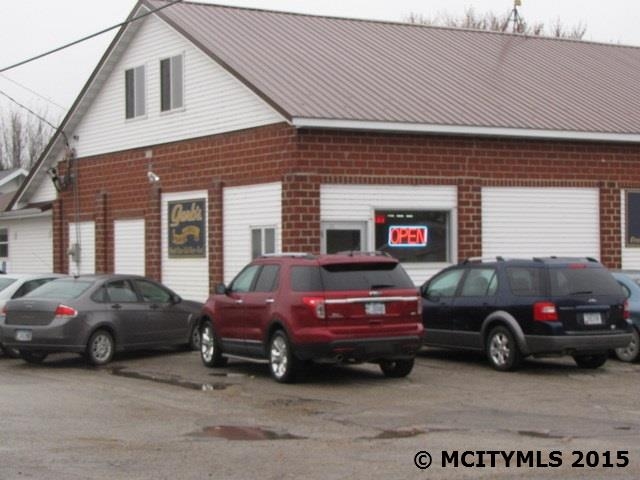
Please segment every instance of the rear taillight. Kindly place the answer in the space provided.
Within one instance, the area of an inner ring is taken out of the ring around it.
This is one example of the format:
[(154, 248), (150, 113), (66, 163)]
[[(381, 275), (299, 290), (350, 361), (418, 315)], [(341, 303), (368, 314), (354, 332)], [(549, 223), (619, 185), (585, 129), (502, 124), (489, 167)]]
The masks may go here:
[(625, 300), (623, 310), (623, 318), (626, 320), (630, 318), (630, 313), (629, 304), (628, 300)]
[(306, 305), (311, 309), (317, 319), (326, 319), (325, 298), (323, 297), (303, 297), (303, 301), (305, 305)]
[(5, 305), (0, 312), (0, 319), (2, 319), (6, 318), (7, 308), (5, 303)]
[(78, 312), (74, 308), (60, 304), (56, 309), (55, 314), (56, 317), (67, 318), (72, 318), (76, 316), (77, 316)]
[(549, 321), (558, 321), (558, 316), (556, 307), (554, 303), (548, 302), (538, 302), (533, 305), (533, 316), (535, 321), (540, 321), (544, 322)]

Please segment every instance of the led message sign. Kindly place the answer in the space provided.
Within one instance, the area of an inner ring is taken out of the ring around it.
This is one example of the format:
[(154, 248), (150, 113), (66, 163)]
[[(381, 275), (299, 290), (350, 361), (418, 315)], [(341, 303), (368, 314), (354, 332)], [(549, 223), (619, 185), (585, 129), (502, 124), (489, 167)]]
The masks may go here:
[(412, 225), (410, 226), (389, 226), (388, 237), (388, 245), (391, 247), (425, 247), (428, 242), (428, 226), (420, 226)]

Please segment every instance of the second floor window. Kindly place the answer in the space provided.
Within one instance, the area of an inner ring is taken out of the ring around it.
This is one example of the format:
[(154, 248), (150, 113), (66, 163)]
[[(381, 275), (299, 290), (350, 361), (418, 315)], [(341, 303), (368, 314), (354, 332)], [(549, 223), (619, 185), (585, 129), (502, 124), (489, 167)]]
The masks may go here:
[(167, 111), (183, 107), (183, 55), (179, 55), (161, 60), (160, 65), (161, 87), (161, 111)]
[(145, 67), (142, 66), (137, 67), (125, 70), (125, 78), (126, 118), (129, 119), (146, 115), (146, 109), (145, 75)]

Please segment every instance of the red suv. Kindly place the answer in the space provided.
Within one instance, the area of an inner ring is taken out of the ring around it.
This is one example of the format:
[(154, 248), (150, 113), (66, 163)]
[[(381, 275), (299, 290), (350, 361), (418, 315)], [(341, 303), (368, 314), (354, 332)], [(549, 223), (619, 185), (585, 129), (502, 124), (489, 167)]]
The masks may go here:
[(416, 353), (422, 343), (421, 302), (417, 289), (397, 260), (382, 254), (351, 253), (315, 256), (303, 254), (287, 254), (258, 258), (243, 269), (228, 287), (220, 283), (204, 306), (200, 326), (202, 338), (201, 359), (207, 367), (225, 366), (228, 357), (240, 357), (269, 363), (272, 376), (277, 382), (293, 382), (306, 361), (315, 360), (331, 363), (376, 362), (387, 377), (405, 377), (412, 370)]

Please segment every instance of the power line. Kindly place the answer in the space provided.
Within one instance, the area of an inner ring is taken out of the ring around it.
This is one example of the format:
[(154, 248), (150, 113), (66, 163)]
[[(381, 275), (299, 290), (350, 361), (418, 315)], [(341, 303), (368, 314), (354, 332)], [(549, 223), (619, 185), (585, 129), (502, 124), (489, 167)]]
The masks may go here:
[(52, 128), (52, 129), (57, 130), (58, 127), (54, 125), (45, 118), (36, 113), (32, 110), (19, 102), (1, 90), (0, 89), (0, 94), (28, 112), (33, 115)]
[(0, 73), (1, 73), (52, 54), (80, 43), (115, 29), (131, 23), (156, 12), (173, 5), (182, 1), (183, 0), (172, 0), (170, 3), (149, 11), (129, 20), (117, 24), (72, 42), (35, 56), (4, 68), (0, 69)]
[(20, 87), (34, 95), (42, 99), (59, 108), (64, 111), (68, 110), (54, 101), (44, 96), (24, 85), (16, 81), (5, 75), (0, 73), (0, 77)]

